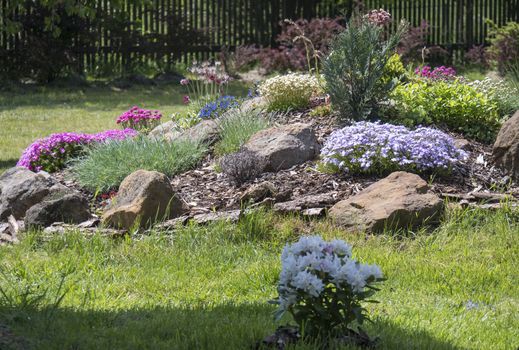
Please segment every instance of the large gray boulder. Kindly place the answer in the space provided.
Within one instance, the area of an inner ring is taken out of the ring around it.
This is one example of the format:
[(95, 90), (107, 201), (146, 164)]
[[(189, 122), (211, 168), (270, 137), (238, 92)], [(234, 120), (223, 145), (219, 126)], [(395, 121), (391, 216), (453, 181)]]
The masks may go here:
[(519, 110), (514, 115), (514, 116), (504, 123), (499, 132), (493, 148), (493, 158), (496, 164), (506, 170), (513, 177), (519, 180)]
[(334, 205), (329, 211), (329, 216), (339, 225), (350, 231), (367, 232), (380, 232), (387, 228), (391, 229), (414, 228), (425, 223), (434, 223), (442, 213), (443, 201), (436, 195), (430, 192), (427, 183), (417, 175), (405, 172), (394, 172), (387, 177), (373, 184), (357, 194)]
[(317, 138), (314, 131), (309, 124), (295, 123), (293, 124), (270, 128), (257, 132), (243, 147), (250, 151), (255, 152), (260, 156), (264, 158), (266, 162), (265, 171), (277, 171), (289, 168), (315, 158), (319, 151), (319, 146)]
[(43, 228), (51, 226), (53, 223), (60, 222), (71, 224), (78, 224), (88, 220), (91, 216), (87, 199), (79, 193), (75, 191), (67, 190), (69, 191), (57, 191), (48, 195), (41, 202), (36, 204), (27, 210), (24, 221), (26, 228)]
[(124, 229), (129, 229), (138, 225), (141, 227), (146, 227), (159, 220), (176, 218), (182, 215), (186, 210), (184, 203), (175, 193), (167, 177), (163, 174), (154, 171), (138, 170), (125, 178), (121, 184), (117, 195), (108, 209), (102, 216), (102, 221), (106, 225)]
[(16, 219), (20, 219), (24, 217), (27, 210), (34, 205), (42, 201), (50, 192), (52, 186), (56, 185), (56, 181), (46, 172), (35, 173), (23, 167), (15, 167), (8, 170), (0, 176), (0, 221), (5, 221), (12, 214)]

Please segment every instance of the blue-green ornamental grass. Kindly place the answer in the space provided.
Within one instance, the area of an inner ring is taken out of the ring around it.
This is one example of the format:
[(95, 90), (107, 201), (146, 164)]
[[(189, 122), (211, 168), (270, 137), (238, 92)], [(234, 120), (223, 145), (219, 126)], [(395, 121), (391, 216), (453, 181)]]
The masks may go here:
[(224, 117), (219, 120), (219, 125), (221, 130), (220, 135), (221, 137), (219, 142), (215, 146), (215, 153), (220, 156), (231, 153), (236, 152), (257, 132), (267, 128), (270, 124), (270, 120), (275, 116), (271, 113), (267, 113), (259, 109), (243, 110), (238, 107), (227, 113)]
[(81, 186), (93, 192), (99, 191), (103, 192), (108, 190), (117, 188), (124, 179), (133, 172), (141, 169), (160, 172), (168, 176), (172, 176), (192, 168), (200, 161), (207, 151), (206, 145), (185, 139), (179, 139), (172, 142), (165, 142), (161, 140), (150, 139), (144, 136), (139, 138), (103, 143), (91, 148), (86, 155), (72, 164), (71, 171)]

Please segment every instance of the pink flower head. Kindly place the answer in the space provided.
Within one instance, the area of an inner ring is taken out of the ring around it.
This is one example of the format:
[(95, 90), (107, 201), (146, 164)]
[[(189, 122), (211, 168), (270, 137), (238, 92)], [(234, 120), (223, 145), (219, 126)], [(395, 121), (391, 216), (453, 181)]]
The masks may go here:
[(180, 84), (184, 86), (188, 85), (190, 81), (188, 80), (190, 79), (182, 79), (180, 82)]
[(383, 9), (378, 9), (380, 10), (372, 10), (367, 13), (364, 17), (365, 18), (371, 23), (375, 24), (376, 25), (383, 26), (391, 22), (391, 14)]
[(183, 98), (183, 102), (184, 104), (188, 104), (192, 101), (190, 101), (190, 97), (188, 95), (184, 95)]

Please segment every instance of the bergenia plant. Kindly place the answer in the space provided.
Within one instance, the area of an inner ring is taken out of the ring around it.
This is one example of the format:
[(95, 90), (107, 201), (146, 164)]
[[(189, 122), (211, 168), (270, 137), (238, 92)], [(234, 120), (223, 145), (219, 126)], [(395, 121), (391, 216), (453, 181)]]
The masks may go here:
[(409, 129), (404, 126), (366, 122), (358, 122), (350, 126), (335, 131), (328, 137), (321, 151), (322, 161), (328, 169), (350, 173), (383, 174), (398, 170), (402, 170), (414, 172), (430, 172), (443, 173), (448, 172), (455, 166), (467, 158), (467, 153), (455, 147), (453, 138), (441, 131), (433, 128), (421, 127), (414, 130)]
[(435, 80), (441, 80), (446, 81), (453, 80), (457, 78), (456, 71), (454, 68), (450, 67), (442, 66), (434, 68), (434, 69), (427, 65), (421, 67), (417, 67), (415, 70), (415, 74), (421, 77), (430, 79)]
[(162, 114), (157, 110), (148, 110), (140, 108), (137, 106), (133, 106), (132, 108), (122, 114), (116, 119), (116, 123), (121, 125), (125, 128), (129, 128), (145, 132), (149, 132), (159, 124), (162, 117)]
[[(278, 287), (278, 298), (272, 302), (279, 306), (275, 316), (278, 320), (286, 313), (290, 314), (299, 327), (304, 336), (310, 338), (321, 338), (348, 336), (365, 333), (359, 328), (367, 318), (366, 309), (362, 306), (362, 302), (373, 302), (369, 300), (377, 290), (374, 284), (383, 280), (381, 269), (375, 265), (363, 264), (352, 258), (352, 251), (350, 246), (342, 240), (325, 241), (319, 236), (301, 237), (298, 242), (284, 247), (281, 258), (282, 267)], [(355, 323), (358, 327), (357, 331), (352, 328)]]
[(94, 134), (72, 133), (63, 133), (53, 134), (45, 138), (37, 140), (26, 148), (16, 166), (21, 166), (36, 172), (42, 171), (53, 172), (63, 168), (68, 160), (72, 158), (80, 155), (86, 145), (93, 143), (104, 142), (110, 140), (122, 140), (127, 138), (136, 136), (138, 132), (132, 129), (126, 129), (122, 130), (110, 130)]

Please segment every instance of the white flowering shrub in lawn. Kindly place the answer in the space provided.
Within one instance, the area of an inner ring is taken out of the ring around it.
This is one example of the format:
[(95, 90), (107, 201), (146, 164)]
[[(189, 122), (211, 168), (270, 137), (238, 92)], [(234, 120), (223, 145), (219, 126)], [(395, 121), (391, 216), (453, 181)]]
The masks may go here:
[[(303, 237), (297, 242), (284, 248), (282, 255), (282, 268), (278, 288), (279, 297), (273, 302), (279, 306), (276, 316), (279, 320), (287, 311), (308, 338), (321, 337), (325, 338), (356, 335), (361, 336), (366, 334), (359, 328), (367, 318), (366, 311), (362, 306), (361, 302), (373, 302), (368, 300), (378, 289), (374, 287), (375, 283), (383, 280), (381, 269), (375, 265), (362, 264), (351, 258), (351, 247), (342, 240), (325, 241), (318, 236)], [(358, 332), (350, 327), (355, 321), (358, 326)]]
[(318, 79), (314, 75), (295, 73), (285, 75), (277, 76), (268, 79), (261, 84), (258, 88), (261, 95), (265, 97), (268, 103), (268, 109), (274, 111), (284, 111), (290, 109), (298, 109), (308, 107), (311, 97), (322, 91)]

